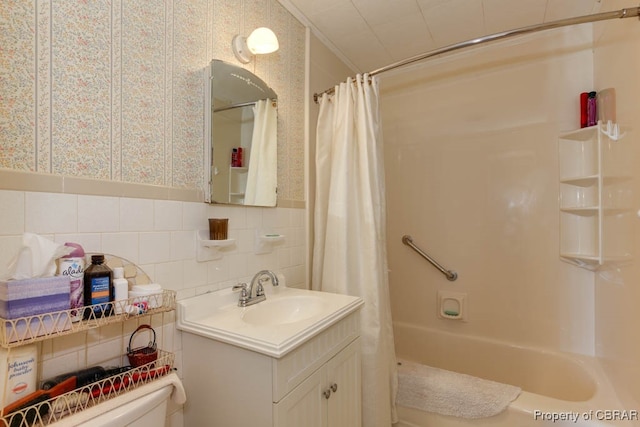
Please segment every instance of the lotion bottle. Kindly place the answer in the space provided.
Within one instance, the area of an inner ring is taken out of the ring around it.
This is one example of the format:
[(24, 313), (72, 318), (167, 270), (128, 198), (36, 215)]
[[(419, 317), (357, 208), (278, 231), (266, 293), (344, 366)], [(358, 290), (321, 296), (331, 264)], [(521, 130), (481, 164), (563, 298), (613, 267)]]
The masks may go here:
[(124, 278), (124, 267), (115, 267), (113, 270), (114, 280), (113, 278), (114, 297), (114, 301), (115, 313), (118, 314), (125, 312), (125, 305), (128, 298), (128, 280)]

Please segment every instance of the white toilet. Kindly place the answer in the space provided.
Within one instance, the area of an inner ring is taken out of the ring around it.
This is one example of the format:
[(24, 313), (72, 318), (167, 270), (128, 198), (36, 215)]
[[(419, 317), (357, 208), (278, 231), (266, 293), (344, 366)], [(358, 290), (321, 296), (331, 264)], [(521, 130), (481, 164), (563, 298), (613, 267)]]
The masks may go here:
[(167, 405), (170, 398), (178, 405), (185, 403), (186, 397), (183, 386), (179, 378), (174, 372), (142, 386), (136, 388), (121, 395), (67, 418), (52, 425), (58, 426), (107, 427), (158, 427), (165, 426)]

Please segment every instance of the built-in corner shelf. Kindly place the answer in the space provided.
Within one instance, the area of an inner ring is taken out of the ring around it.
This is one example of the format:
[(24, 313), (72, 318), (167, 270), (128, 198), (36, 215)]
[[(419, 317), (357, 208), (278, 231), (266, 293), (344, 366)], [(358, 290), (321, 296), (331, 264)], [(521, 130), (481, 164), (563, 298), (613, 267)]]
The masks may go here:
[(256, 234), (254, 252), (257, 254), (263, 254), (272, 253), (274, 245), (280, 244), (285, 241), (285, 236), (277, 233), (267, 232), (262, 231), (264, 230), (256, 230)]
[(223, 250), (235, 245), (236, 241), (235, 239), (216, 240), (209, 240), (209, 230), (198, 230), (197, 243), (196, 258), (198, 262), (204, 262), (219, 259), (223, 257)]
[(228, 187), (229, 197), (228, 202), (236, 204), (243, 204), (245, 195), (245, 191), (247, 184), (248, 171), (248, 167), (235, 167), (229, 166), (229, 183)]
[(561, 259), (587, 269), (596, 270), (606, 264), (623, 262), (631, 258), (631, 222), (633, 218), (631, 176), (632, 167), (628, 144), (621, 141), (626, 134), (618, 125), (610, 123), (604, 125), (600, 123), (594, 126), (564, 133), (559, 136), (560, 196), (560, 255)]

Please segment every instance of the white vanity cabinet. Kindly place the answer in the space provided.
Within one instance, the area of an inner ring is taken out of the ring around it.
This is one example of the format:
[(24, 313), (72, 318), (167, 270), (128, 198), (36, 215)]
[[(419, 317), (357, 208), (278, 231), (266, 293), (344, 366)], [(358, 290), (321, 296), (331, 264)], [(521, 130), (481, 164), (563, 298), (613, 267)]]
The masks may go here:
[(188, 332), (183, 332), (183, 364), (184, 384), (189, 398), (184, 410), (185, 424), (191, 427), (225, 426), (230, 427), (359, 427), (361, 423), (361, 388), (359, 321), (359, 313), (355, 311), (279, 358)]
[(359, 339), (356, 339), (319, 369), (305, 380), (279, 402), (274, 404), (274, 427), (355, 427), (361, 425), (361, 384)]

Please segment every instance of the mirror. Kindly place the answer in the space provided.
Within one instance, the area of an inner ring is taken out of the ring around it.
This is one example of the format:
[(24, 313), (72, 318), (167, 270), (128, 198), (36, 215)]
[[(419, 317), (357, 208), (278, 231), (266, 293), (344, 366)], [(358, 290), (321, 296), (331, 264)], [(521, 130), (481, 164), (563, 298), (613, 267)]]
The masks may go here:
[(267, 84), (248, 70), (220, 60), (212, 60), (210, 66), (210, 99), (208, 105), (210, 129), (209, 136), (210, 158), (208, 162), (210, 180), (207, 201), (211, 203), (256, 206), (276, 206), (277, 174), (277, 95)]

